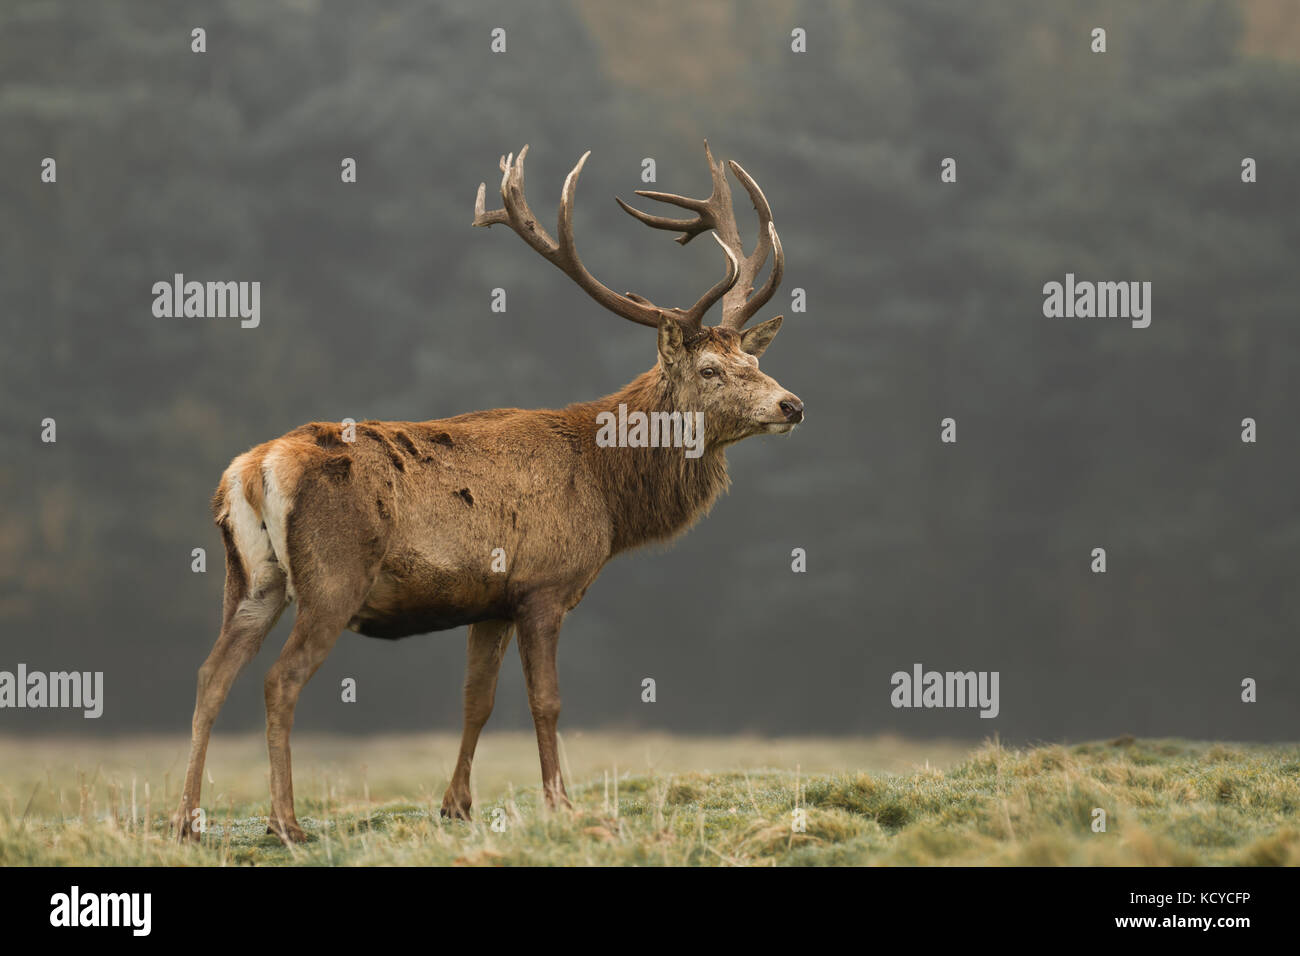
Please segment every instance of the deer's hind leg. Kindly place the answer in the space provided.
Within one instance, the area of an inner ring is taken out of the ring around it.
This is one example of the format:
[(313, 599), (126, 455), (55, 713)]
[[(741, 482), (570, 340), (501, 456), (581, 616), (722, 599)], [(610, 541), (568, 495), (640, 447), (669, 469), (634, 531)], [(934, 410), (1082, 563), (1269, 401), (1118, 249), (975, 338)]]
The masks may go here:
[(303, 688), (331, 651), (342, 631), (361, 607), (374, 581), (376, 566), (359, 556), (344, 567), (327, 568), (302, 551), (291, 570), (299, 608), (291, 633), (277, 661), (266, 675), (264, 686), (267, 715), (267, 735), (271, 782), (271, 812), (268, 832), (277, 833), (284, 842), (305, 842), (306, 835), (295, 816), (289, 739), (297, 701)]
[(230, 528), (224, 523), (221, 528), (227, 551), (227, 566), (222, 627), (214, 647), (198, 673), (196, 701), (192, 724), (192, 744), (180, 804), (173, 819), (173, 827), (178, 839), (198, 839), (200, 835), (193, 813), (199, 806), (205, 760), (212, 727), (237, 675), (256, 654), (288, 602), (285, 574), (275, 561), (267, 560), (253, 566), (250, 581)]

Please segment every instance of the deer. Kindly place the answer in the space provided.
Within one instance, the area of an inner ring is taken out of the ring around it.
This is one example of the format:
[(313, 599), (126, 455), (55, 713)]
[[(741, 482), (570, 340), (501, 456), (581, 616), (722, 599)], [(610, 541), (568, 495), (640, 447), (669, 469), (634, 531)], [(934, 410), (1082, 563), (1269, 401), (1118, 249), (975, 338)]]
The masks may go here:
[[(267, 830), (289, 845), (309, 838), (295, 816), (289, 739), (299, 694), (345, 630), (389, 640), (468, 625), (462, 739), (440, 815), (465, 821), (471, 818), (470, 772), (479, 736), (493, 708), (498, 677), (511, 637), (516, 634), (539, 753), (545, 807), (571, 808), (556, 752), (560, 701), (556, 652), (562, 623), (612, 557), (640, 546), (674, 539), (705, 515), (729, 484), (725, 448), (755, 434), (787, 434), (805, 419), (802, 401), (760, 370), (758, 361), (782, 325), (780, 314), (747, 329), (745, 325), (774, 294), (784, 274), (784, 255), (767, 200), (755, 180), (734, 160), (727, 164), (752, 201), (760, 222), (754, 249), (745, 255), (724, 167), (704, 144), (713, 190), (705, 200), (641, 189), (637, 195), (687, 210), (684, 218), (648, 214), (615, 197), (623, 210), (650, 228), (675, 232), (681, 245), (708, 231), (725, 253), (725, 274), (689, 308), (661, 308), (639, 294), (616, 294), (587, 271), (575, 248), (573, 217), (576, 183), (590, 152), (584, 153), (564, 181), (555, 237), (542, 228), (524, 196), (526, 147), (500, 160), (502, 208), (486, 209), (484, 183), (477, 188), (473, 226), (505, 225), (611, 313), (657, 331), (656, 365), (610, 396), (557, 409), (496, 409), (423, 422), (375, 421), (307, 424), (237, 456), (222, 475), (211, 506), (227, 557), (222, 619), (217, 641), (199, 670), (188, 765), (173, 828), (180, 840), (197, 840), (202, 777), (211, 729), (231, 686), (291, 602), (298, 605), (288, 640), (264, 680), (271, 805)], [(690, 457), (672, 441), (634, 447), (598, 441), (601, 425), (622, 406), (649, 413), (703, 413), (699, 453)], [(703, 325), (705, 314), (721, 301), (720, 324)], [(769, 256), (773, 263), (761, 288), (753, 287)]]

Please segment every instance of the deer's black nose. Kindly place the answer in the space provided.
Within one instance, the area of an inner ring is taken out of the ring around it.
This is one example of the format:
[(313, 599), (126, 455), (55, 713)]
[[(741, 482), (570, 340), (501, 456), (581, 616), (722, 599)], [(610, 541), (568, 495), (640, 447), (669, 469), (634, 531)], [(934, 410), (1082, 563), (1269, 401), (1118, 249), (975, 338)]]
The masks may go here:
[(804, 406), (801, 400), (792, 396), (790, 399), (784, 400), (779, 403), (779, 407), (787, 422), (798, 423), (802, 422), (804, 417)]

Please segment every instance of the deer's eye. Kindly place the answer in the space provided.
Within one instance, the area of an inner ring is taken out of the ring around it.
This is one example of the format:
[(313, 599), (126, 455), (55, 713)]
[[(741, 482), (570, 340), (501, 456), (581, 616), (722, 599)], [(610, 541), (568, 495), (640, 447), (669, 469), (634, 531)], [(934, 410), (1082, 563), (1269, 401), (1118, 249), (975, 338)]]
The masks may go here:
[(703, 378), (712, 378), (718, 375), (718, 369), (711, 367), (704, 367), (700, 373)]

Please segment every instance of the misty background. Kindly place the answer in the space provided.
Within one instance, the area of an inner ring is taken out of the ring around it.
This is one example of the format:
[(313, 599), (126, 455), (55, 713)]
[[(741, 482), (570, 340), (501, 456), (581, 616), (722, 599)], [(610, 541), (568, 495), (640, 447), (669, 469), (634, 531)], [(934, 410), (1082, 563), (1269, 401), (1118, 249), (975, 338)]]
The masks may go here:
[[(645, 187), (703, 197), (709, 182), (701, 141), (745, 166), (768, 195), (788, 258), (784, 286), (755, 319), (787, 315), (762, 367), (806, 402), (808, 421), (789, 438), (753, 438), (729, 452), (732, 491), (676, 545), (614, 560), (566, 622), (559, 650), (564, 729), (607, 727), (702, 733), (894, 733), (1030, 741), (1134, 734), (1294, 740), (1300, 711), (1296, 573), (1300, 320), (1300, 16), (1291, 0), (888, 2), (348, 2), (89, 3), (24, 1), (0, 8), (0, 398), (0, 669), (104, 671), (105, 716), (92, 722), (75, 711), (0, 710), (0, 731), (188, 733), (196, 673), (219, 629), (224, 555), (208, 501), (231, 457), (310, 420), (431, 419), (494, 406), (553, 407), (610, 393), (655, 363), (654, 333), (605, 312), (507, 229), (470, 228), (476, 186), (499, 183), (498, 157), (529, 143), (529, 202), (550, 229), (565, 173), (590, 148), (575, 207), (578, 249), (597, 278), (667, 305), (688, 305), (720, 274), (711, 242), (681, 247), (623, 214), (611, 199)], [(459, 728), (465, 631), (388, 642), (347, 633), (301, 697), (296, 728), (347, 732)], [(928, 669), (1000, 671), (1001, 711), (892, 709), (890, 675), (919, 661)], [(261, 327), (230, 319), (154, 318), (151, 286), (173, 277), (261, 282)], [(1152, 321), (1044, 318), (1042, 285), (1078, 279), (1152, 282)], [(291, 608), (231, 692), (217, 730), (262, 727), (262, 680), (289, 631)], [(510, 652), (489, 730), (531, 726), (516, 653)], [(752, 244), (755, 217), (733, 181), (743, 236)], [(357, 678), (358, 703), (339, 702), (342, 678)], [(1259, 703), (1240, 702), (1242, 678), (1259, 681)], [(342, 158), (357, 159), (358, 183), (340, 183)], [(942, 418), (956, 418), (958, 443), (940, 443)], [(57, 159), (57, 185), (39, 181), (45, 156)], [(507, 289), (508, 312), (489, 311), (492, 288)], [(1240, 441), (1242, 418), (1258, 421), (1258, 443)], [(207, 53), (190, 52), (193, 27), (207, 29)], [(1094, 547), (1107, 549), (1108, 573), (1090, 572)], [(957, 159), (957, 183), (940, 183), (943, 158)], [(1245, 156), (1258, 161), (1258, 183), (1240, 182)], [(642, 678), (657, 680), (657, 703), (640, 702)], [(1089, 51), (1096, 26), (1107, 29), (1108, 53)], [(43, 418), (57, 419), (57, 444), (40, 441)], [(207, 549), (207, 573), (191, 572), (192, 548)], [(791, 573), (794, 547), (807, 549), (807, 573)], [(640, 182), (643, 158), (656, 159), (657, 183)], [(792, 289), (806, 289), (807, 312), (790, 312)], [(489, 50), (494, 27), (507, 30), (507, 52)], [(807, 53), (791, 52), (793, 28), (807, 30)]]

